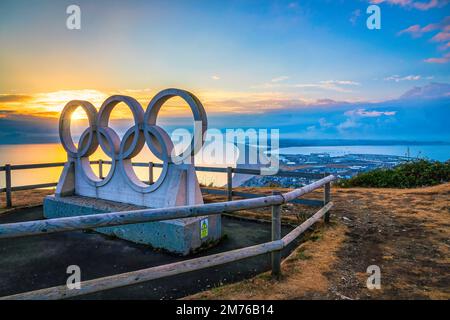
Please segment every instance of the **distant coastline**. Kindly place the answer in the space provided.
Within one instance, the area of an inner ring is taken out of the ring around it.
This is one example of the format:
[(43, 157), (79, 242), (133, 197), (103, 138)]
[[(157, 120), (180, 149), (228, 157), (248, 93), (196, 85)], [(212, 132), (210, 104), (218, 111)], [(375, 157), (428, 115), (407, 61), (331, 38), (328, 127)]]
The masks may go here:
[[(280, 148), (294, 147), (323, 146), (363, 146), (361, 145), (370, 146), (391, 146), (408, 145), (412, 146), (429, 145), (450, 145), (450, 141), (438, 140), (423, 141), (413, 140), (387, 140), (365, 139), (293, 139), (280, 139)], [(12, 145), (35, 144), (45, 144), (60, 143), (59, 137), (54, 135), (46, 137), (33, 137), (27, 136), (22, 138), (15, 136), (14, 140), (7, 137), (0, 137), (0, 145)]]
[(323, 146), (393, 146), (408, 145), (412, 146), (425, 145), (450, 145), (450, 141), (440, 141), (436, 140), (428, 141), (406, 140), (386, 140), (364, 139), (280, 139), (280, 148), (294, 147)]

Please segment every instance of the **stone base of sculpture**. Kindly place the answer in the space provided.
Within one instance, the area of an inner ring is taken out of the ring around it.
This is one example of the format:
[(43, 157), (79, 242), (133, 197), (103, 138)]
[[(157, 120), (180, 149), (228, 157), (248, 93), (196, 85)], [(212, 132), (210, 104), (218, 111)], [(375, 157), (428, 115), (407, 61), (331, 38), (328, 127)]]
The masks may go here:
[[(211, 216), (170, 220), (158, 222), (142, 223), (100, 228), (95, 229), (97, 232), (142, 244), (149, 245), (153, 248), (158, 249), (162, 249), (180, 255), (187, 255), (196, 251), (201, 247), (207, 247), (220, 239), (221, 235), (221, 219), (220, 215)], [(89, 215), (102, 213), (124, 211), (144, 209), (145, 207), (98, 199), (81, 196), (71, 196), (59, 198), (53, 195), (45, 197), (44, 204), (44, 216), (47, 218), (59, 218), (63, 217)]]

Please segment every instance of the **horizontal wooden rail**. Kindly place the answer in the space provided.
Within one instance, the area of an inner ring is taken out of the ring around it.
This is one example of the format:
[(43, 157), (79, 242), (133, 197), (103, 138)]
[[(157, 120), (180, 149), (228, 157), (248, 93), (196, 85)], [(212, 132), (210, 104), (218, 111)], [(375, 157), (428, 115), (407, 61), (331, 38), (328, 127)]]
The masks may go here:
[[(18, 170), (37, 169), (46, 168), (63, 167), (66, 162), (58, 162), (56, 163), (24, 164), (18, 165), (9, 165), (9, 171)], [(302, 178), (319, 179), (325, 177), (325, 174), (320, 174), (303, 172), (289, 171), (279, 171), (272, 176), (287, 177), (295, 177)], [(53, 187), (57, 185), (55, 181), (54, 183), (48, 183), (11, 187), (11, 191), (16, 191), (36, 189), (42, 188)], [(195, 166), (196, 171), (222, 173), (227, 173), (228, 168), (215, 167)], [(237, 173), (253, 175), (261, 175), (261, 169), (230, 168), (232, 173)], [(111, 161), (94, 160), (89, 163), (96, 165), (95, 164), (110, 165)], [(137, 162), (132, 165), (138, 167), (149, 167), (149, 163)], [(164, 164), (150, 162), (152, 167), (158, 168), (162, 168)], [(0, 188), (0, 193), (8, 192), (7, 188)], [(0, 171), (6, 171), (7, 166), (0, 166)]]
[[(253, 209), (282, 204), (295, 199), (288, 199), (287, 195), (292, 194), (291, 192), (279, 195), (274, 195), (258, 198), (197, 205), (152, 209), (146, 209), (108, 213), (41, 220), (16, 223), (4, 224), (0, 224), (0, 238), (8, 238), (28, 236), (68, 231), (120, 225), (137, 223), (158, 221), (218, 214), (225, 212), (230, 212), (248, 209)], [(319, 188), (335, 179), (335, 177), (331, 175), (304, 187), (294, 190), (296, 197), (299, 197), (316, 189)]]
[(81, 288), (72, 290), (68, 289), (66, 285), (57, 286), (49, 288), (4, 297), (0, 297), (0, 300), (45, 300), (64, 299), (115, 288), (122, 287), (171, 276), (215, 266), (231, 262), (237, 261), (271, 252), (275, 250), (279, 250), (283, 248), (283, 242), (279, 241), (265, 243), (212, 255), (164, 265), (101, 278), (81, 282)]
[(11, 188), (12, 191), (19, 191), (35, 189), (46, 188), (53, 187), (57, 186), (57, 183), (45, 183), (41, 184), (30, 185), (20, 186), (16, 186)]
[[(279, 170), (274, 176), (287, 177), (293, 177), (317, 179), (322, 178), (327, 175), (320, 173), (299, 172), (295, 171), (283, 171)], [(212, 172), (221, 173), (227, 173), (227, 168), (219, 167), (195, 166), (196, 171)], [(231, 168), (232, 172), (235, 173), (254, 175), (261, 175), (261, 169), (234, 168)], [(139, 167), (148, 167), (148, 163), (138, 162), (134, 162), (132, 166)], [(160, 163), (153, 163), (153, 167), (161, 168), (164, 166)], [(100, 161), (91, 161), (91, 164), (98, 164)], [(103, 164), (111, 164), (111, 161), (103, 161)]]
[[(320, 208), (324, 204), (322, 200), (306, 199), (296, 199), (291, 201), (291, 203), (300, 204), (311, 206), (320, 206)], [(232, 196), (234, 196), (244, 198), (257, 198), (267, 196), (266, 194), (259, 194), (242, 192), (236, 191), (232, 191)], [(216, 188), (201, 188), (202, 193), (217, 195), (227, 195), (227, 190), (220, 189)]]
[[(20, 191), (38, 189), (45, 188), (56, 187), (57, 185), (57, 183), (42, 183), (44, 184), (40, 184), (28, 185), (11, 187), (11, 191)], [(6, 192), (7, 189), (5, 188), (0, 188), (0, 193)]]
[(323, 207), (308, 219), (300, 225), (293, 230), (287, 235), (282, 239), (284, 246), (288, 245), (293, 241), (300, 235), (309, 228), (323, 216), (332, 208), (333, 204), (333, 202), (329, 202)]
[(32, 169), (49, 168), (56, 167), (60, 167), (65, 165), (65, 162), (60, 162), (56, 163), (51, 163), (35, 164), (31, 164), (15, 165), (11, 165), (11, 170), (19, 170)]
[(144, 282), (194, 271), (233, 262), (260, 255), (281, 250), (299, 236), (316, 222), (332, 207), (331, 201), (310, 218), (293, 230), (281, 240), (273, 241), (253, 246), (188, 260), (139, 270), (130, 272), (81, 282), (80, 289), (68, 289), (66, 285), (57, 286), (49, 288), (3, 297), (0, 300), (40, 300), (65, 299), (115, 288), (138, 284)]
[[(58, 162), (56, 163), (49, 163), (29, 164), (11, 165), (11, 170), (16, 170), (37, 169), (44, 168), (61, 167), (65, 165), (65, 162)], [(319, 173), (315, 173), (292, 171), (283, 171), (279, 170), (274, 176), (287, 177), (292, 177), (317, 178), (323, 178), (326, 174)], [(218, 167), (195, 166), (196, 171), (200, 171), (222, 173), (226, 173), (228, 168)], [(232, 172), (236, 173), (254, 175), (262, 175), (260, 169), (232, 168)], [(134, 162), (132, 166), (139, 167), (148, 167), (148, 162)], [(157, 168), (162, 168), (164, 164), (160, 163), (153, 163), (153, 166)], [(107, 165), (111, 165), (111, 161), (102, 161), (103, 164)], [(99, 164), (99, 160), (95, 160), (90, 162), (92, 164)], [(5, 171), (6, 166), (0, 166), (0, 171)]]

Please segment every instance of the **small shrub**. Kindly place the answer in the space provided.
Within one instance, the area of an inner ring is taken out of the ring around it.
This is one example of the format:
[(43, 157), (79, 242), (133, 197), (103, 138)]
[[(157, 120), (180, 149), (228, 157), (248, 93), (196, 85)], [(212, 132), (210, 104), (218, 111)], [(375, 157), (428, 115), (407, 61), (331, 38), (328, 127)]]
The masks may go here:
[(363, 187), (386, 188), (411, 188), (436, 185), (450, 181), (450, 160), (446, 162), (431, 161), (425, 160), (417, 160), (415, 161), (407, 162), (399, 165), (391, 169), (378, 169), (360, 174), (350, 179), (338, 181), (338, 185), (342, 187)]
[(271, 182), (267, 182), (265, 185), (265, 187), (274, 188), (280, 188), (281, 186), (278, 182), (270, 181)]

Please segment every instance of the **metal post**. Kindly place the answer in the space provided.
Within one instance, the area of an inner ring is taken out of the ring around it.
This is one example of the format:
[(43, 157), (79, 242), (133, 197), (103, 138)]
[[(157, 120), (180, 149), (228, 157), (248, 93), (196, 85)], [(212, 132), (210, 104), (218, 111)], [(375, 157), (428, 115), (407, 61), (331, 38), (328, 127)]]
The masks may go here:
[(103, 179), (103, 161), (101, 158), (98, 163), (99, 165), (99, 178), (102, 179)]
[(232, 176), (233, 168), (231, 167), (227, 167), (227, 199), (228, 201), (232, 201)]
[(5, 182), (6, 188), (6, 207), (8, 208), (12, 208), (12, 194), (11, 175), (11, 168), (10, 164), (6, 164), (5, 167), (5, 176), (6, 184)]
[[(272, 241), (276, 241), (281, 239), (281, 205), (275, 205), (271, 207), (272, 209), (272, 230), (271, 237)], [(272, 273), (272, 277), (276, 278), (278, 281), (281, 277), (281, 250), (271, 252)], [(277, 191), (273, 191), (271, 195), (280, 195), (281, 193)]]
[(154, 165), (153, 162), (149, 162), (148, 166), (149, 168), (149, 184), (153, 184), (154, 183), (153, 170)]
[[(324, 185), (324, 205), (328, 204), (331, 200), (331, 183), (329, 182)], [(325, 223), (329, 223), (330, 219), (330, 211), (328, 211), (324, 216), (324, 221)]]

